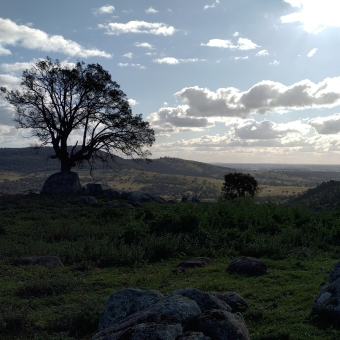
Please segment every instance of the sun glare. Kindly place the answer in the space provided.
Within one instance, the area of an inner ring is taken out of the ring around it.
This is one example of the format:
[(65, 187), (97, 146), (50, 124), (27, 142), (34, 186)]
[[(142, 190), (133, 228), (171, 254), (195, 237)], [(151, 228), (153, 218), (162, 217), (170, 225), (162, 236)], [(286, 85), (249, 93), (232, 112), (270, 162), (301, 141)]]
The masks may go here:
[(302, 0), (298, 1), (294, 0), (284, 0), (289, 4), (294, 7), (299, 7), (300, 11), (281, 17), (282, 22), (288, 23), (289, 22), (301, 22), (305, 31), (312, 33), (319, 33), (327, 27), (340, 27), (339, 15), (340, 7), (340, 1), (332, 0)]

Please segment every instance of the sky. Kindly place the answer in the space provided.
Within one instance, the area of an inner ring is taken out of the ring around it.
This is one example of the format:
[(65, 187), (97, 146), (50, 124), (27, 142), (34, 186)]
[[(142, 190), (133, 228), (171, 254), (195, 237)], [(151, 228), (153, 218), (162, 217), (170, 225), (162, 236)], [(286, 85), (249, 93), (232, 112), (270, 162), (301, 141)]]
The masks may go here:
[[(340, 70), (339, 63), (340, 23), (338, 17), (340, 2), (336, 0), (116, 0), (61, 0), (57, 1), (35, 0), (0, 0), (0, 85), (15, 90), (20, 84), (22, 72), (47, 56), (65, 63), (73, 63), (79, 60), (102, 65), (126, 94), (134, 114), (141, 114), (155, 131), (156, 141), (151, 150), (153, 158), (168, 156), (205, 162), (241, 163), (338, 164), (340, 160)], [(25, 133), (15, 128), (14, 109), (0, 98), (0, 147), (27, 147), (35, 140), (25, 138)]]

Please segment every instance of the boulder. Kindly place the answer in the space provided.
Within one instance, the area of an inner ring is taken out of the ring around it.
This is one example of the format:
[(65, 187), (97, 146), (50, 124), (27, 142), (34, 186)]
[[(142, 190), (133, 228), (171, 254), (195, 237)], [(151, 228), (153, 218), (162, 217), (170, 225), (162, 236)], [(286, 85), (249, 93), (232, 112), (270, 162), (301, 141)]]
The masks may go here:
[(210, 259), (206, 257), (200, 257), (196, 258), (193, 258), (186, 261), (182, 262), (175, 267), (174, 271), (183, 270), (184, 272), (186, 268), (192, 268), (203, 267), (207, 264), (211, 262), (211, 259)]
[(229, 305), (210, 294), (195, 288), (184, 288), (186, 289), (182, 289), (172, 292), (170, 296), (177, 295), (185, 296), (186, 297), (196, 302), (202, 312), (205, 312), (207, 310), (214, 309), (218, 309), (225, 310), (230, 312), (231, 310), (230, 306)]
[(211, 338), (207, 336), (205, 336), (202, 332), (188, 331), (186, 332), (185, 332), (177, 338), (175, 339), (178, 340), (211, 340)]
[(179, 324), (169, 324), (165, 323), (161, 324), (157, 323), (141, 323), (143, 324), (138, 324), (125, 329), (118, 332), (112, 333), (107, 337), (105, 337), (105, 340), (152, 340), (174, 340), (178, 339), (178, 336), (182, 334), (182, 326)]
[(340, 278), (340, 262), (336, 263), (330, 273), (329, 280), (330, 284), (331, 283), (335, 281), (339, 278)]
[(95, 183), (88, 183), (86, 186), (87, 189), (89, 194), (92, 195), (101, 195), (103, 194), (103, 190), (101, 184)]
[(112, 189), (105, 189), (107, 190), (103, 190), (103, 195), (114, 199), (119, 199), (121, 198), (121, 194), (117, 191)]
[(249, 332), (243, 318), (240, 314), (233, 314), (227, 311), (218, 309), (214, 309), (212, 310), (208, 310), (202, 314), (197, 318), (197, 326), (199, 331), (215, 340), (223, 340), (221, 339), (230, 340), (250, 340)]
[(32, 265), (40, 265), (46, 267), (64, 266), (59, 257), (55, 256), (31, 256), (29, 257), (22, 257), (18, 258), (13, 261), (13, 265), (27, 265), (25, 266)]
[(267, 264), (263, 261), (255, 258), (249, 257), (240, 257), (235, 260), (231, 263), (229, 265), (226, 270), (228, 273), (232, 273), (250, 276), (258, 276), (266, 274), (268, 269)]
[(119, 323), (112, 326), (101, 331), (94, 336), (92, 340), (98, 340), (111, 339), (111, 335), (134, 327), (139, 324), (150, 323), (174, 325), (181, 324), (179, 325), (184, 325), (200, 315), (201, 311), (196, 302), (190, 299), (180, 295), (175, 295), (166, 297), (144, 309), (133, 314), (124, 319)]
[(129, 316), (134, 313), (142, 310), (165, 297), (159, 291), (153, 290), (142, 290), (138, 289), (126, 288), (127, 289), (122, 289), (110, 295), (110, 296), (105, 305), (103, 315), (100, 320), (99, 325), (99, 331), (112, 326), (118, 323), (123, 319)]
[(71, 201), (71, 203), (79, 205), (88, 206), (97, 204), (97, 199), (95, 197), (91, 196), (80, 196), (82, 197), (77, 197), (77, 198)]
[(245, 312), (249, 307), (246, 301), (237, 293), (233, 291), (227, 291), (223, 292), (208, 292), (231, 307), (231, 312), (234, 313), (241, 312)]
[(319, 294), (315, 300), (313, 304), (313, 309), (315, 313), (324, 316), (332, 318), (339, 320), (340, 316), (340, 277), (334, 281), (325, 285), (321, 290)]
[(189, 201), (189, 197), (187, 195), (183, 195), (181, 201), (182, 202), (188, 202)]
[(48, 195), (64, 194), (65, 195), (73, 195), (81, 193), (82, 190), (78, 174), (74, 172), (70, 171), (64, 171), (53, 174), (47, 178), (45, 182), (41, 191), (41, 194)]
[(195, 196), (191, 198), (191, 201), (195, 203), (200, 203), (200, 201), (201, 201), (199, 197)]

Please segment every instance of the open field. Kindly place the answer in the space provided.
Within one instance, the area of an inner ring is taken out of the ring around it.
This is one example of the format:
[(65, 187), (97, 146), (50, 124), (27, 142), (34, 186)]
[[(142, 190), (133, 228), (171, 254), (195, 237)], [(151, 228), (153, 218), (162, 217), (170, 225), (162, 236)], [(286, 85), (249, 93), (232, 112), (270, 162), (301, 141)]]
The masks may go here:
[[(112, 292), (124, 287), (160, 290), (165, 295), (178, 288), (193, 287), (206, 291), (234, 290), (243, 296), (251, 307), (243, 314), (253, 340), (279, 340), (283, 339), (306, 340), (335, 340), (340, 338), (340, 330), (312, 314), (312, 304), (320, 288), (328, 279), (329, 271), (340, 258), (340, 231), (338, 210), (316, 213), (300, 208), (284, 209), (272, 203), (257, 203), (247, 199), (235, 202), (193, 204), (189, 203), (159, 204), (153, 203), (143, 204), (141, 208), (130, 210), (106, 204), (107, 199), (100, 197), (97, 205), (85, 207), (73, 205), (68, 197), (52, 198), (36, 195), (0, 197), (0, 333), (1, 339), (90, 339), (95, 334), (105, 301)], [(268, 274), (261, 277), (246, 277), (226, 274), (226, 265), (240, 255), (257, 257), (265, 260), (269, 267)], [(60, 257), (65, 266), (54, 268), (12, 266), (12, 262), (18, 256), (51, 255)], [(207, 256), (213, 259), (213, 263), (203, 268), (193, 269), (177, 275), (171, 271), (180, 261), (196, 256)]]

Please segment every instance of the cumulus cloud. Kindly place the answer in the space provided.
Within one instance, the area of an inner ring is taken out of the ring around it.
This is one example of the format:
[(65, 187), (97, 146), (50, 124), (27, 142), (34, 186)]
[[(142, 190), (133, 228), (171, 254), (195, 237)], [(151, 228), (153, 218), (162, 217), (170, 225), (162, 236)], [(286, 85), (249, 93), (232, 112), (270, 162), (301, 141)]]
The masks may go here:
[(134, 46), (139, 47), (151, 49), (155, 49), (156, 48), (152, 45), (146, 42), (140, 43), (136, 42), (135, 44), (134, 42)]
[(300, 22), (302, 25), (304, 30), (310, 33), (319, 33), (327, 27), (340, 27), (340, 23), (338, 19), (339, 5), (338, 1), (330, 0), (283, 0), (292, 6), (292, 7), (299, 8), (299, 11), (281, 17), (281, 21), (284, 23), (289, 23)]
[(86, 49), (77, 43), (71, 40), (67, 40), (63, 37), (59, 35), (50, 35), (38, 29), (34, 29), (24, 25), (18, 25), (9, 19), (4, 19), (0, 18), (0, 53), (4, 45), (19, 45), (25, 48), (32, 49), (37, 49), (49, 52), (58, 52), (73, 56), (85, 57), (84, 58), (97, 56), (109, 58), (111, 57), (111, 55), (103, 51), (96, 49)]
[(247, 56), (243, 57), (234, 57), (234, 60), (246, 60), (250, 58)]
[(166, 57), (164, 58), (159, 58), (152, 60), (154, 63), (163, 64), (176, 65), (182, 63), (193, 63), (203, 61), (207, 61), (204, 59), (193, 58), (185, 59), (179, 59), (171, 57)]
[[(256, 84), (247, 91), (242, 92), (235, 88), (221, 88), (214, 92), (206, 88), (192, 87), (187, 87), (176, 93), (175, 97), (185, 103), (175, 107), (163, 107), (156, 112), (152, 113), (148, 118), (156, 128), (164, 134), (168, 134), (180, 131), (178, 126), (190, 128), (207, 128), (218, 122), (225, 122), (232, 117), (245, 120), (253, 114), (262, 114), (277, 112), (284, 112), (288, 110), (300, 110), (314, 108), (327, 108), (340, 105), (340, 77), (328, 78), (321, 82), (316, 84), (308, 80), (301, 81), (290, 86), (286, 86), (280, 83), (271, 81), (263, 81)], [(238, 122), (239, 127), (235, 131), (235, 136), (259, 136), (263, 134), (267, 140), (274, 136), (281, 137), (298, 129), (300, 131), (310, 129), (310, 125), (321, 130), (320, 121), (312, 121), (308, 124), (299, 125), (297, 129), (296, 124), (276, 125), (266, 121), (258, 123), (246, 121), (243, 125)], [(229, 126), (236, 126), (228, 121)], [(268, 133), (264, 134), (265, 129)]]
[(128, 63), (118, 63), (117, 65), (120, 67), (135, 67), (141, 69), (145, 69), (146, 67), (140, 64)]
[(130, 106), (134, 106), (140, 103), (138, 102), (134, 99), (128, 99), (129, 104)]
[(236, 44), (235, 44), (230, 40), (217, 39), (213, 39), (209, 40), (209, 42), (205, 44), (201, 42), (201, 46), (216, 47), (234, 50), (249, 50), (258, 48), (259, 46), (250, 40), (246, 38), (239, 38)]
[(103, 6), (99, 8), (94, 10), (94, 13), (97, 14), (112, 14), (115, 10), (114, 6), (110, 5), (107, 5)]
[(311, 57), (316, 53), (318, 49), (316, 48), (312, 49), (308, 54), (307, 57)]
[(269, 55), (268, 51), (266, 50), (262, 50), (260, 51), (255, 55), (258, 56), (265, 56)]
[(121, 56), (131, 59), (133, 57), (133, 53), (132, 52), (128, 52), (130, 53), (127, 53)]
[(5, 87), (9, 90), (15, 90), (19, 88), (21, 82), (21, 78), (7, 74), (0, 74), (0, 87)]
[(17, 63), (10, 64), (6, 63), (2, 63), (0, 66), (1, 69), (7, 72), (15, 73), (17, 72), (21, 72), (32, 67), (33, 66), (33, 62), (15, 62)]
[(137, 21), (131, 21), (127, 23), (119, 23), (99, 24), (98, 27), (106, 30), (105, 34), (113, 35), (117, 35), (127, 33), (141, 33), (159, 35), (167, 36), (172, 35), (176, 32), (175, 27), (167, 25), (163, 23), (152, 23), (141, 21), (135, 20)]
[(277, 66), (281, 63), (279, 61), (275, 60), (274, 61), (269, 63), (269, 65), (273, 66)]
[(158, 13), (158, 10), (155, 10), (155, 9), (151, 7), (148, 9), (144, 11), (149, 14), (153, 14)]
[(326, 117), (318, 117), (311, 119), (308, 123), (309, 125), (313, 127), (318, 134), (328, 135), (329, 134), (338, 134), (340, 131), (340, 114), (336, 112), (336, 114)]

